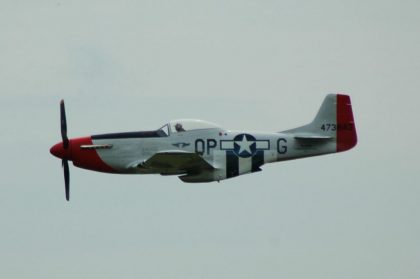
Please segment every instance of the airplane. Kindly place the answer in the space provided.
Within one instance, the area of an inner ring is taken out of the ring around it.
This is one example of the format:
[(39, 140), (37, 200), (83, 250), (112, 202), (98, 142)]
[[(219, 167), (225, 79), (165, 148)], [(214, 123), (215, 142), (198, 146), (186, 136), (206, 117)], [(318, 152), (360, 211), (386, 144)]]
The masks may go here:
[(62, 141), (52, 146), (50, 150), (51, 154), (61, 159), (64, 171), (65, 189), (66, 200), (69, 201), (70, 191), (69, 159), (75, 167), (101, 172), (123, 174), (149, 174), (176, 175), (184, 182), (190, 183), (219, 181), (250, 173), (261, 171), (261, 166), (266, 163), (270, 163), (346, 151), (354, 147), (357, 143), (357, 136), (350, 97), (343, 94), (329, 94), (325, 98), (313, 121), (306, 125), (285, 131), (268, 133), (235, 131), (227, 130), (211, 122), (193, 119), (182, 119), (170, 121), (157, 130), (102, 134), (70, 139), (67, 136), (67, 125), (64, 100), (60, 101), (60, 113)]

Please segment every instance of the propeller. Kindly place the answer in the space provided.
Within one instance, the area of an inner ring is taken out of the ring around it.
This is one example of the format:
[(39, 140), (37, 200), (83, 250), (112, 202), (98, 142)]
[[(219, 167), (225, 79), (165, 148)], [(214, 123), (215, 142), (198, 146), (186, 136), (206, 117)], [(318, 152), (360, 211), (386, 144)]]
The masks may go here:
[(63, 143), (64, 150), (65, 149), (67, 149), (69, 145), (69, 140), (67, 136), (67, 126), (65, 109), (64, 100), (61, 100), (60, 105), (60, 114), (61, 128), (61, 132)]
[(70, 195), (70, 182), (69, 169), (68, 160), (64, 159), (62, 161), (62, 165), (64, 172), (65, 186), (65, 190), (66, 200), (69, 201)]
[[(61, 131), (63, 146), (64, 150), (69, 148), (69, 140), (67, 136), (67, 126), (65, 110), (64, 100), (61, 100), (60, 105), (60, 113)], [(62, 165), (64, 172), (65, 188), (65, 192), (66, 200), (69, 201), (70, 195), (70, 177), (68, 160), (66, 159), (62, 159)]]

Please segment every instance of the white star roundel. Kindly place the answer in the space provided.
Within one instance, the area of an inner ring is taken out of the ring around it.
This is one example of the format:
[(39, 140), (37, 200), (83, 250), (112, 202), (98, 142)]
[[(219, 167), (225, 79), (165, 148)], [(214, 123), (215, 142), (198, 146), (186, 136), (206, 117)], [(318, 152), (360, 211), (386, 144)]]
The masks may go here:
[(256, 141), (255, 137), (249, 134), (240, 134), (236, 136), (235, 136), (233, 140), (234, 142), (234, 151), (239, 157), (246, 158), (253, 156), (256, 152)]
[(261, 139), (257, 140), (253, 135), (249, 134), (238, 134), (231, 140), (220, 140), (221, 150), (231, 151), (237, 156), (242, 158), (246, 158), (253, 157), (258, 151), (269, 150), (270, 144), (269, 139)]

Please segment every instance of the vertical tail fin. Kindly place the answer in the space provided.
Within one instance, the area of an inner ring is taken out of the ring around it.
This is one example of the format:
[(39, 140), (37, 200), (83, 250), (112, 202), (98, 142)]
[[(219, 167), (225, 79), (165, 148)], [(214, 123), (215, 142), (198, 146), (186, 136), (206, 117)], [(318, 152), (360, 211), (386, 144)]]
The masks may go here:
[(314, 120), (309, 124), (301, 127), (286, 131), (283, 133), (293, 134), (296, 139), (318, 141), (320, 140), (335, 139), (336, 143), (336, 152), (340, 152), (348, 150), (354, 147), (357, 143), (357, 136), (352, 109), (350, 97), (348, 95), (338, 94), (328, 94), (325, 98)]

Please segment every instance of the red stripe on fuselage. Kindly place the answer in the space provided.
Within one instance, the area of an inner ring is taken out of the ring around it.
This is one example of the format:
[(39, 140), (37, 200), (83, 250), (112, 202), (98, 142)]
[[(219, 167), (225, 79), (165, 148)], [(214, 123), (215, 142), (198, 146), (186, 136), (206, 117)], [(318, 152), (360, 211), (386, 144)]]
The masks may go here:
[(96, 150), (85, 149), (81, 149), (80, 145), (93, 145), (91, 137), (84, 137), (82, 138), (71, 139), (71, 159), (74, 165), (81, 168), (102, 172), (111, 173), (116, 173), (118, 172), (101, 160)]
[(346, 95), (342, 95), (338, 94), (337, 97), (337, 105), (336, 109), (337, 125), (337, 152), (340, 152), (348, 150), (354, 147), (357, 143), (357, 138), (356, 129), (354, 121), (351, 103), (350, 97)]

